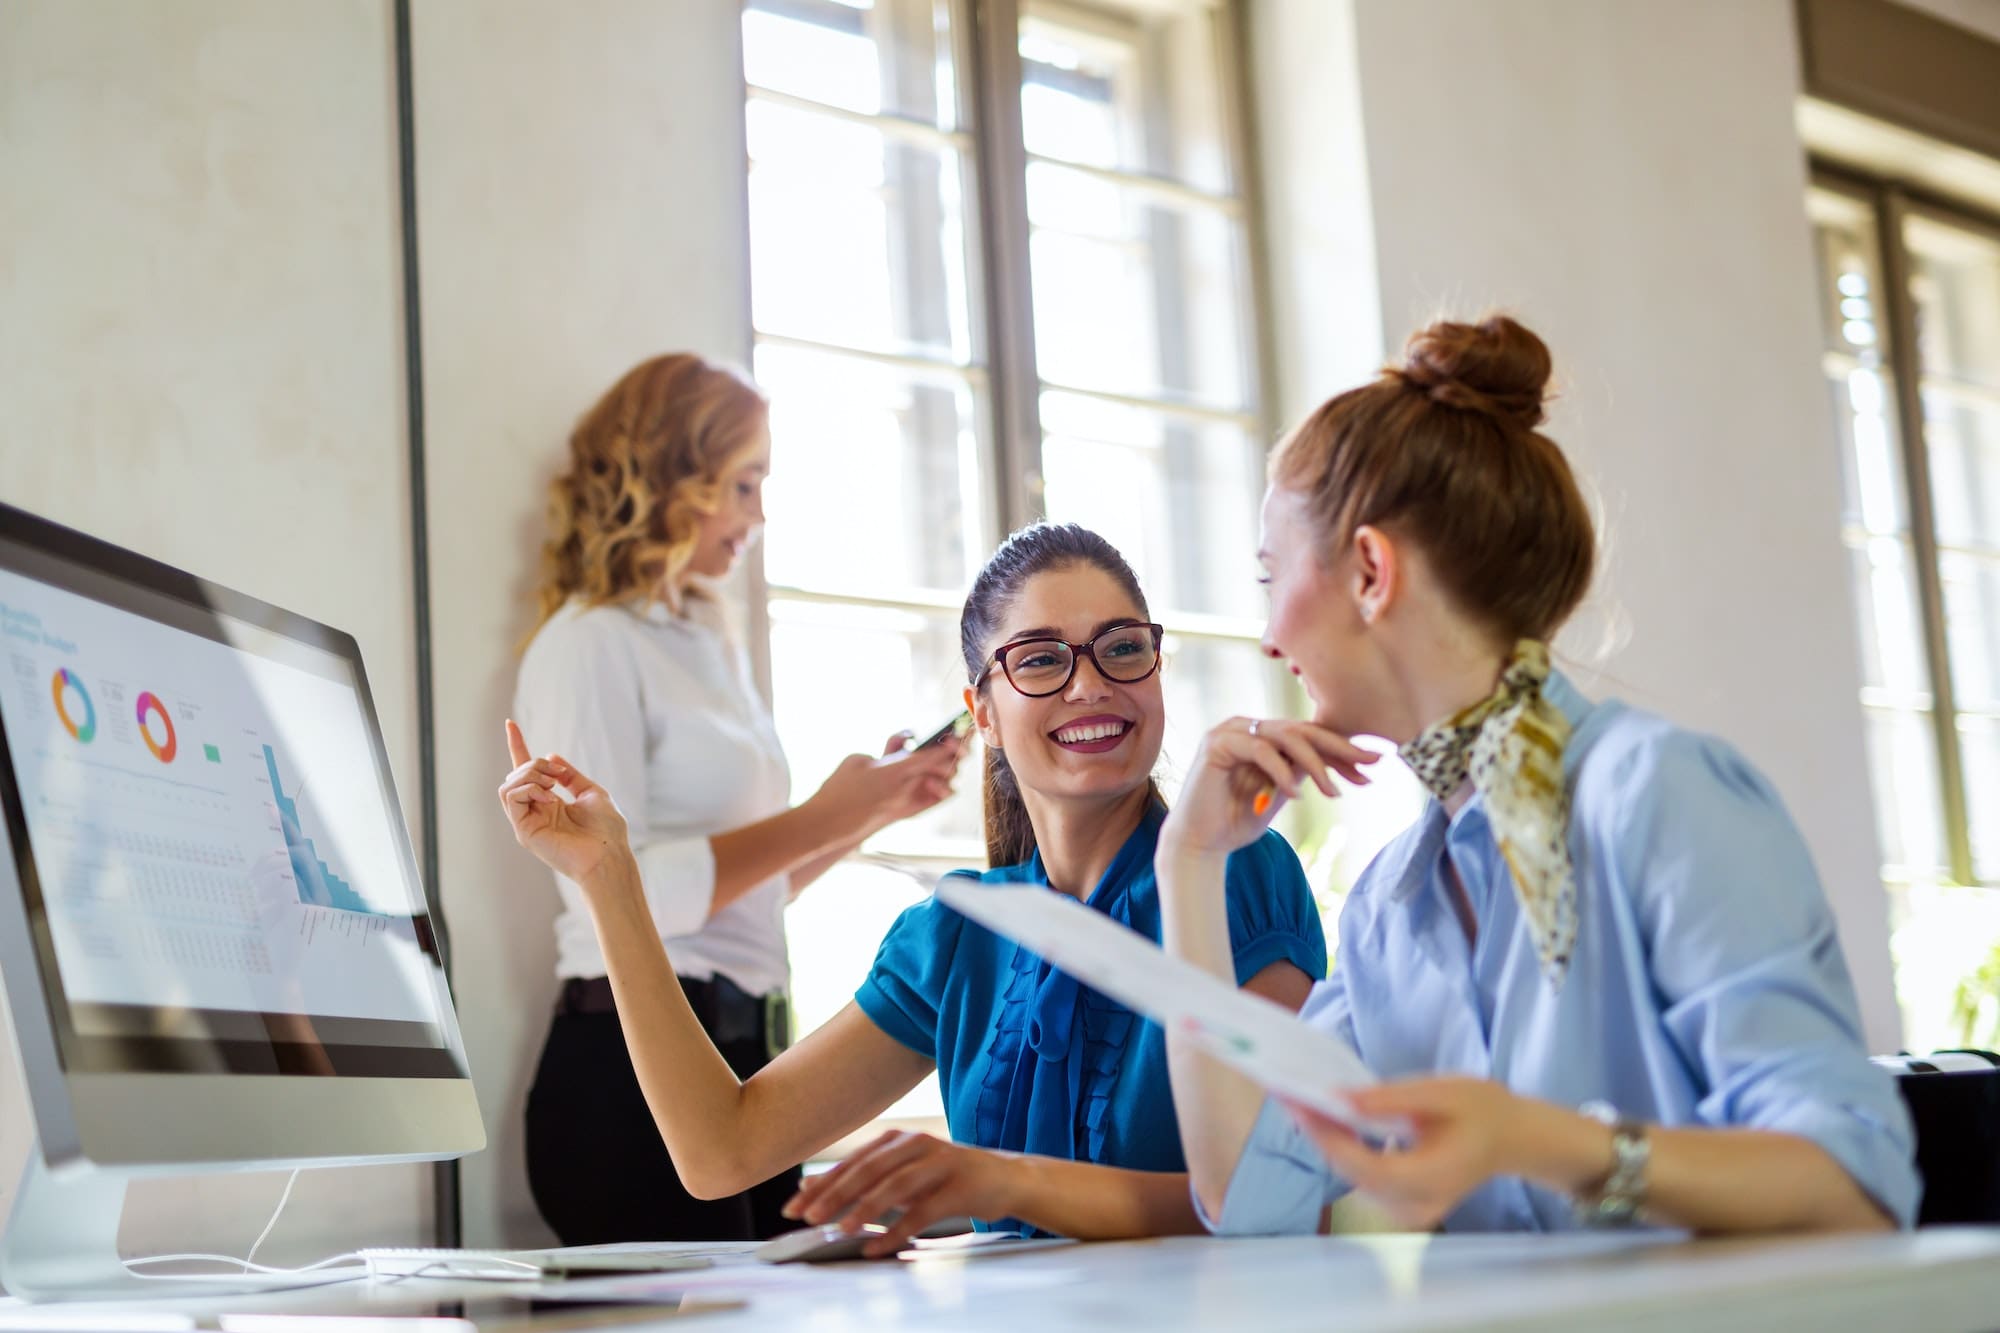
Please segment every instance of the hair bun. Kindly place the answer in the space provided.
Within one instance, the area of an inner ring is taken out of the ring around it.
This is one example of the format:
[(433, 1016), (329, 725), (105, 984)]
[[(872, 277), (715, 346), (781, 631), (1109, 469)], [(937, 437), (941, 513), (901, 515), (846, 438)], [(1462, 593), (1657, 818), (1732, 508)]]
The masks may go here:
[(1413, 334), (1406, 345), (1404, 365), (1391, 368), (1389, 374), (1427, 393), (1430, 400), (1453, 407), (1483, 412), (1530, 431), (1545, 421), (1544, 399), (1553, 361), (1546, 346), (1538, 336), (1508, 316), (1498, 315), (1474, 324), (1440, 320)]

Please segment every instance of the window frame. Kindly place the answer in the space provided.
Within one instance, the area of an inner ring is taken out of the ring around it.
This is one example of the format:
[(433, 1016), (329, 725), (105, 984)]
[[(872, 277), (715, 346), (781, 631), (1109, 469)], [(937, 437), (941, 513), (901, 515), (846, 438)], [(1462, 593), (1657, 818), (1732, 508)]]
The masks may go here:
[[(1231, 287), (1240, 363), (1235, 403), (1219, 404), (1165, 389), (1136, 395), (1106, 393), (1101, 386), (1044, 383), (1038, 366), (1029, 219), (1029, 163), (1023, 123), (1023, 62), (1019, 51), (1022, 0), (937, 0), (949, 17), (954, 107), (934, 124), (893, 107), (876, 115), (753, 85), (745, 68), (744, 114), (760, 101), (870, 127), (879, 134), (959, 154), (968, 348), (963, 353), (867, 349), (771, 333), (757, 327), (750, 287), (744, 292), (751, 315), (745, 350), (753, 363), (764, 346), (847, 357), (907, 373), (955, 378), (970, 389), (976, 444), (966, 477), (980, 489), (978, 510), (962, 516), (988, 549), (1003, 535), (1046, 516), (1041, 399), (1050, 390), (1108, 400), (1199, 425), (1221, 419), (1241, 433), (1245, 468), (1258, 467), (1270, 438), (1276, 373), (1270, 361), (1270, 301), (1257, 160), (1254, 155), (1244, 0), (1185, 0), (1189, 21), (1202, 21), (1214, 78), (1214, 120), (1202, 129), (1209, 151), (1224, 155), (1226, 190), (1218, 193), (1156, 175), (1057, 162), (1173, 207), (1219, 210), (1232, 226)], [(744, 624), (758, 689), (774, 712), (779, 701), (773, 637), (778, 602), (956, 617), (963, 590), (926, 587), (812, 587), (771, 581), (760, 542), (743, 564)], [(1270, 707), (1296, 712), (1304, 698), (1287, 672), (1255, 651), (1265, 629), (1262, 614), (1224, 614), (1157, 606), (1152, 611), (1169, 636), (1192, 644), (1223, 643), (1253, 654)], [(853, 861), (876, 861), (895, 869), (935, 873), (984, 860), (983, 849), (899, 841), (893, 831)], [(821, 1160), (842, 1155), (886, 1127), (948, 1133), (938, 1117), (893, 1115), (880, 1118), (818, 1155)], [(808, 10), (814, 0), (741, 0), (741, 9)], [(1060, 0), (1064, 16), (1115, 12), (1093, 0)], [(891, 0), (882, 13), (909, 18), (926, 0)], [(746, 197), (753, 163), (746, 143)], [(1246, 580), (1251, 572), (1250, 551), (1242, 552)], [(1290, 822), (1307, 820), (1294, 806)]]
[[(1184, 0), (1191, 12), (1204, 12), (1213, 26), (1219, 140), (1228, 156), (1231, 188), (1223, 195), (1163, 177), (1046, 159), (1065, 168), (1221, 213), (1236, 224), (1243, 404), (1222, 406), (1168, 393), (1137, 395), (1042, 380), (1036, 357), (1027, 185), (1030, 162), (1021, 120), (1023, 64), (1019, 52), (1021, 0), (940, 0), (948, 9), (959, 102), (951, 129), (930, 125), (893, 112), (858, 112), (744, 82), (744, 106), (760, 101), (818, 113), (933, 145), (950, 145), (966, 154), (968, 310), (974, 333), (970, 361), (962, 366), (921, 356), (859, 349), (749, 329), (750, 347), (785, 346), (914, 371), (958, 376), (971, 386), (983, 429), (977, 479), (985, 494), (979, 520), (993, 540), (1046, 516), (1040, 399), (1044, 392), (1067, 393), (1203, 423), (1222, 421), (1242, 431), (1251, 445), (1273, 439), (1267, 268), (1251, 117), (1243, 0)], [(915, 588), (861, 594), (770, 581), (760, 542), (745, 563), (746, 618), (754, 675), (767, 704), (775, 705), (771, 602), (787, 601), (935, 613), (958, 611), (958, 600)], [(1262, 619), (1155, 607), (1154, 615), (1171, 637), (1255, 648), (1263, 633)], [(1291, 680), (1272, 664), (1265, 672), (1273, 704), (1292, 699)], [(1085, 15), (1097, 8), (1090, 0), (1060, 0), (1061, 9)], [(957, 863), (919, 852), (942, 866)]]
[(1815, 154), (1809, 160), (1809, 188), (1844, 197), (1869, 209), (1873, 224), (1887, 338), (1881, 362), (1892, 382), (1892, 416), (1895, 424), (1910, 535), (1936, 754), (1947, 872), (1952, 883), (1992, 888), (2000, 884), (1980, 879), (1973, 856), (1960, 716), (1987, 717), (1982, 711), (1964, 715), (1958, 705), (1946, 621), (1941, 557), (1945, 550), (1938, 534), (1923, 397), (1925, 379), (1917, 341), (1917, 310), (1911, 287), (1912, 254), (1905, 240), (1905, 221), (1927, 217), (1945, 226), (1986, 235), (2000, 243), (2000, 218), (1972, 205)]

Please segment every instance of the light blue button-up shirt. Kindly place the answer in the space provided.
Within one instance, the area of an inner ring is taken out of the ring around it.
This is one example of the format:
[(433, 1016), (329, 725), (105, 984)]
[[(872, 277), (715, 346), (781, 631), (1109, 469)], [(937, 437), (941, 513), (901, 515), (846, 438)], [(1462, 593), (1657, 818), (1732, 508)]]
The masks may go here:
[[(1747, 1127), (1799, 1135), (1821, 1146), (1903, 1226), (1911, 1225), (1919, 1198), (1911, 1125), (1891, 1075), (1867, 1061), (1854, 991), (1829, 910), (1806, 847), (1771, 786), (1730, 746), (1612, 701), (1591, 703), (1557, 674), (1546, 692), (1574, 725), (1564, 764), (1571, 798), (1570, 846), (1576, 873), (1578, 933), (1567, 976), (1559, 990), (1547, 981), (1479, 797), (1451, 816), (1436, 802), (1367, 868), (1343, 905), (1334, 975), (1314, 989), (1303, 1016), (1348, 1043), (1381, 1078), (1452, 1073), (1495, 1079), (1519, 1094), (1570, 1106), (1605, 1099), (1627, 1116), (1667, 1126)], [(1279, 1105), (1266, 1103), (1210, 1229), (1230, 1235), (1315, 1231), (1323, 1208), (1348, 1188)], [(1499, 1177), (1476, 1188), (1444, 1219), (1445, 1230), (1560, 1229), (1576, 1225), (1568, 1198), (1513, 1177)], [(1472, 942), (1456, 917), (1444, 868), (1456, 868), (1477, 924)]]

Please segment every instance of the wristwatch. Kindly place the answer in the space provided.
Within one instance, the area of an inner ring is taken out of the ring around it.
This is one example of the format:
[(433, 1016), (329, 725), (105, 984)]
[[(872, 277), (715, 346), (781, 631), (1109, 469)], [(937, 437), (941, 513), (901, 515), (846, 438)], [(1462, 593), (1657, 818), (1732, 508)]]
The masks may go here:
[(1604, 1181), (1594, 1192), (1575, 1201), (1579, 1223), (1594, 1227), (1629, 1226), (1636, 1222), (1645, 1202), (1650, 1146), (1645, 1124), (1625, 1117), (1607, 1102), (1593, 1101), (1580, 1106), (1579, 1112), (1608, 1126), (1612, 1131), (1614, 1166)]

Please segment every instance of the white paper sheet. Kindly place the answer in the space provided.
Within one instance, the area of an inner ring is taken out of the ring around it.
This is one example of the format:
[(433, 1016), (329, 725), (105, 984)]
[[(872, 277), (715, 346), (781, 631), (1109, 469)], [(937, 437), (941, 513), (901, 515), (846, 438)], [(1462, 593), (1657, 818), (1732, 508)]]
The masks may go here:
[(1378, 1138), (1401, 1137), (1407, 1126), (1359, 1119), (1341, 1092), (1377, 1082), (1358, 1055), (1338, 1039), (1307, 1025), (1285, 1007), (1238, 989), (1161, 950), (1154, 942), (1063, 894), (1038, 886), (996, 886), (950, 875), (938, 883), (937, 896), (966, 917), (1029, 948), (1055, 966), (1171, 1031), (1191, 1038), (1211, 1054), (1268, 1089)]

